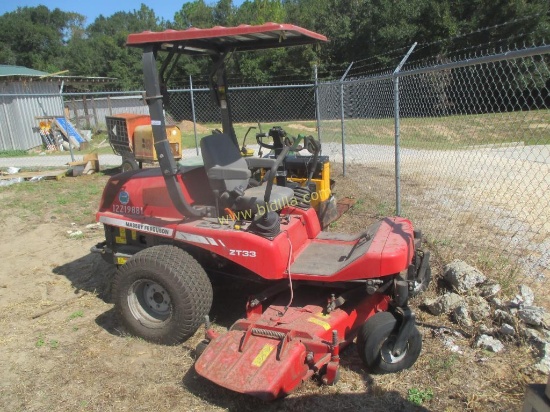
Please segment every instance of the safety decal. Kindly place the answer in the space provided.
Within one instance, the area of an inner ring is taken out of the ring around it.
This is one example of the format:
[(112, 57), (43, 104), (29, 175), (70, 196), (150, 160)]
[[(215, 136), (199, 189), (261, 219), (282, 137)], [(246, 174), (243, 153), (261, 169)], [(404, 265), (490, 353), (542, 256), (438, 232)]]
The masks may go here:
[(331, 328), (330, 324), (320, 319), (314, 317), (310, 317), (307, 321), (311, 323), (313, 323), (322, 327), (327, 331), (331, 329)]
[(252, 363), (252, 365), (257, 367), (261, 367), (273, 350), (274, 350), (275, 346), (268, 344), (266, 344), (258, 354), (255, 358)]

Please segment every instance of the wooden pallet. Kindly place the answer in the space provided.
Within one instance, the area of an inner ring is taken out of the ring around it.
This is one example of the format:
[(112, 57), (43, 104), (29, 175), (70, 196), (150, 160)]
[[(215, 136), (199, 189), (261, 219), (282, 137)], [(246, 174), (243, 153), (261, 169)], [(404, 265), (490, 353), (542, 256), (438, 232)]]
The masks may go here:
[(4, 174), (0, 171), (0, 180), (8, 180), (16, 178), (22, 178), (26, 181), (31, 179), (35, 177), (40, 177), (41, 175), (43, 180), (59, 180), (65, 176), (66, 176), (67, 170), (47, 170), (49, 171), (29, 172), (22, 172), (14, 174)]

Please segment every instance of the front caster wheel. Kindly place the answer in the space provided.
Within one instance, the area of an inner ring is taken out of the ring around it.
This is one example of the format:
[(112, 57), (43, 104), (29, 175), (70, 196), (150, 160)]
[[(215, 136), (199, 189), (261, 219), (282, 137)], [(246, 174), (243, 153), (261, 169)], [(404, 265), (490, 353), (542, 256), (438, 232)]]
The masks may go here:
[(393, 353), (393, 345), (395, 341), (397, 330), (397, 321), (391, 313), (387, 312), (379, 312), (367, 320), (360, 329), (357, 339), (357, 344), (358, 354), (367, 368), (371, 371), (377, 373), (394, 373), (411, 367), (417, 359), (421, 351), (422, 345), (422, 339), (418, 329), (414, 326), (408, 339), (405, 349), (402, 353), (398, 354)]
[(212, 287), (204, 270), (194, 258), (183, 250), (174, 246), (162, 245), (145, 249), (132, 256), (117, 272), (113, 284), (115, 307), (121, 321), (130, 333), (149, 341), (169, 345), (181, 343), (193, 335), (203, 322), (210, 309), (212, 301)]

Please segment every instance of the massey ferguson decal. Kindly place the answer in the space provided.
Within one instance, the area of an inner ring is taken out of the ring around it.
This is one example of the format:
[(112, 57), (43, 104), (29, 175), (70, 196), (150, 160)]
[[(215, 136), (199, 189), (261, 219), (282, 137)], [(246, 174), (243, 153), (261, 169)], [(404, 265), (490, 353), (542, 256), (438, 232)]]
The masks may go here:
[(141, 232), (145, 232), (167, 237), (172, 237), (174, 231), (173, 229), (157, 226), (136, 222), (127, 221), (125, 220), (101, 216), (99, 220), (102, 223), (114, 226), (127, 228), (132, 230), (136, 230)]

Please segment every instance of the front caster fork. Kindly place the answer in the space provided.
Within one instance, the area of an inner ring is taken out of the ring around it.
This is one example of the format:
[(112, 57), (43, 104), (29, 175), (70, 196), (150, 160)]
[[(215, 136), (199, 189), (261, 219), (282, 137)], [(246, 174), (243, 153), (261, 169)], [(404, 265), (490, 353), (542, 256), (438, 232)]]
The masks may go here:
[(395, 337), (395, 341), (393, 345), (392, 354), (397, 357), (404, 353), (407, 347), (409, 338), (415, 325), (415, 317), (408, 305), (409, 291), (409, 283), (407, 277), (407, 273), (401, 273), (395, 280), (395, 289), (394, 308), (393, 312), (398, 322), (398, 329)]
[(392, 350), (392, 354), (396, 357), (400, 356), (406, 351), (409, 339), (415, 325), (415, 318), (414, 314), (408, 306), (403, 307), (395, 307), (394, 313), (397, 318), (399, 327), (397, 333), (394, 344)]

